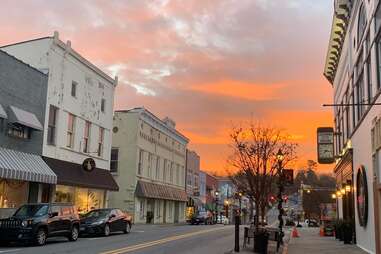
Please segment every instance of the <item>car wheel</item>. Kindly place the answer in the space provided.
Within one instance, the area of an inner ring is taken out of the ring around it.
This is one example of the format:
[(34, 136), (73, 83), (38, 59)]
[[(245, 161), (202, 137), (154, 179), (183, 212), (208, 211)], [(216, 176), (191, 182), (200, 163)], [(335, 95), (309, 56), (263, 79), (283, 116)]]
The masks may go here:
[(69, 238), (70, 241), (77, 241), (79, 234), (78, 226), (74, 225), (72, 228), (71, 232), (68, 238)]
[(125, 230), (123, 231), (126, 235), (127, 234), (131, 232), (131, 225), (128, 221), (126, 224)]
[(110, 234), (110, 229), (109, 224), (106, 224), (104, 228), (103, 236), (104, 235), (105, 236), (109, 236)]
[(41, 228), (42, 229), (39, 229), (36, 235), (35, 241), (36, 245), (40, 246), (45, 245), (47, 237), (47, 235), (46, 230)]

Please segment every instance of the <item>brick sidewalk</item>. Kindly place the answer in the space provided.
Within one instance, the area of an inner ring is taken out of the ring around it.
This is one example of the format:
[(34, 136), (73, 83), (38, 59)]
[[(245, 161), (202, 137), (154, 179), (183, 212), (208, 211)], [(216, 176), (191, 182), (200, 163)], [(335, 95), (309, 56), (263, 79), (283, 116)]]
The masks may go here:
[(319, 228), (298, 228), (300, 236), (299, 238), (291, 238), (288, 245), (288, 252), (286, 253), (293, 254), (365, 254), (366, 252), (362, 250), (355, 245), (350, 245), (344, 244), (338, 240), (333, 237), (323, 237), (319, 236)]

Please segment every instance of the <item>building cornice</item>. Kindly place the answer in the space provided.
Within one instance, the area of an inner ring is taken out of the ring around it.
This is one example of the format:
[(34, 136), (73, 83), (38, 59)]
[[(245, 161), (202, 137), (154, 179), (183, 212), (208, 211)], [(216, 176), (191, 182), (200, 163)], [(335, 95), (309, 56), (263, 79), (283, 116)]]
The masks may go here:
[(347, 32), (348, 27), (350, 20), (351, 15), (352, 5), (349, 0), (335, 0), (334, 11), (331, 30), (328, 48), (326, 58), (324, 70), (324, 75), (332, 85), (336, 75), (338, 64), (339, 64), (343, 46)]
[(118, 110), (114, 112), (117, 113), (135, 113), (139, 114), (140, 119), (144, 121), (153, 127), (161, 131), (169, 136), (176, 137), (176, 138), (181, 144), (185, 146), (189, 143), (189, 139), (175, 129), (169, 127), (160, 119), (152, 113), (143, 107), (139, 108), (135, 108), (128, 110)]
[(52, 36), (53, 42), (53, 43), (62, 49), (67, 52), (69, 52), (69, 54), (80, 62), (85, 65), (99, 75), (112, 84), (116, 87), (118, 83), (118, 78), (116, 75), (115, 79), (112, 78), (96, 66), (89, 61), (83, 57), (71, 47), (71, 43), (72, 42), (68, 41), (65, 43), (59, 39), (59, 33), (55, 30), (53, 38)]

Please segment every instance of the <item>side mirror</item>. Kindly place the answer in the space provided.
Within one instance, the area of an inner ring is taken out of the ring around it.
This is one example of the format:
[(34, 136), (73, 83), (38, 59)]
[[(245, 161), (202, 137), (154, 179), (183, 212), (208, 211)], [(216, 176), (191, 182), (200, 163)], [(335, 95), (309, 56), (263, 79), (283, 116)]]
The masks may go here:
[(58, 216), (58, 212), (51, 212), (50, 214), (49, 212), (49, 217), (52, 218)]

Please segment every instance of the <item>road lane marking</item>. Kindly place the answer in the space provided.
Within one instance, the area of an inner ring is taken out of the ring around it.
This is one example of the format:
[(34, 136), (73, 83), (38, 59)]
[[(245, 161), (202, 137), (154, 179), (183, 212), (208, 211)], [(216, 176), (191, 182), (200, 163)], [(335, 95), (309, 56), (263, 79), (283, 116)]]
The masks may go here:
[(8, 253), (12, 252), (21, 251), (21, 249), (10, 249), (8, 250), (0, 250), (0, 253)]
[[(126, 247), (109, 251), (99, 253), (102, 254), (119, 254), (126, 253), (141, 249), (150, 247), (161, 244), (186, 238), (201, 234), (218, 231), (224, 229), (228, 228), (226, 227), (219, 227), (221, 228), (216, 228), (205, 230), (194, 232), (188, 233), (181, 235), (174, 236), (157, 240), (146, 243), (139, 244)], [(231, 227), (233, 226), (229, 226), (227, 227)]]

